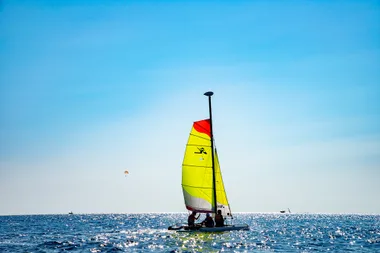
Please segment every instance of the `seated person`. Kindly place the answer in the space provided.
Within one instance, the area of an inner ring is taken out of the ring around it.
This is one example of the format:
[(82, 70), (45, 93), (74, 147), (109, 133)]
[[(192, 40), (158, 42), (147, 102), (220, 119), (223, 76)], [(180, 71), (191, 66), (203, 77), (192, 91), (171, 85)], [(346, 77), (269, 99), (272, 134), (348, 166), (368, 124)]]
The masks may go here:
[(199, 214), (197, 218), (196, 215), (197, 213), (194, 211), (189, 215), (188, 220), (188, 226), (190, 227), (194, 227), (195, 225), (195, 219), (196, 221), (199, 217)]
[(221, 213), (221, 210), (218, 210), (216, 215), (215, 216), (215, 223), (216, 225), (214, 226), (219, 227), (223, 227), (224, 225), (224, 219)]
[(205, 225), (207, 227), (214, 227), (214, 221), (210, 215), (211, 214), (207, 213), (206, 216), (205, 220), (202, 222), (202, 225)]

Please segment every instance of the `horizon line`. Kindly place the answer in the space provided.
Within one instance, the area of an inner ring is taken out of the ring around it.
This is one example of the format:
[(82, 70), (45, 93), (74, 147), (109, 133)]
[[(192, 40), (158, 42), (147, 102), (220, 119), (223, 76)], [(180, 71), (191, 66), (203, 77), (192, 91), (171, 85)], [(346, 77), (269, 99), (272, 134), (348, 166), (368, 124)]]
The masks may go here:
[[(114, 215), (141, 214), (186, 214), (189, 212), (133, 212), (117, 213), (119, 212), (111, 213), (74, 213), (70, 214), (69, 212), (65, 213), (39, 213), (17, 214), (0, 214), (0, 216), (35, 216), (42, 215), (40, 216), (47, 215)], [(330, 213), (318, 212), (314, 213), (310, 212), (294, 212), (290, 213), (270, 212), (234, 212), (234, 214), (267, 214), (274, 215), (272, 214), (287, 215), (372, 215), (377, 216), (375, 215), (380, 215), (380, 213), (349, 213), (351, 212), (345, 213), (344, 212), (338, 213)]]

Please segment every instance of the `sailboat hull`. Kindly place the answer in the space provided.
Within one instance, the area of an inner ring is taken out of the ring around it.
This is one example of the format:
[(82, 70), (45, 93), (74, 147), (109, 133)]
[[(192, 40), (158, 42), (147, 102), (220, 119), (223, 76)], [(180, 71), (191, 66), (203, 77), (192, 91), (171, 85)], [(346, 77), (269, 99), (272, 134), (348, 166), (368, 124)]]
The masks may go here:
[(168, 228), (171, 230), (174, 230), (178, 232), (221, 232), (230, 231), (245, 230), (249, 230), (249, 226), (245, 224), (241, 224), (237, 225), (229, 225), (221, 227), (194, 227), (182, 226), (176, 229), (172, 228), (173, 229)]

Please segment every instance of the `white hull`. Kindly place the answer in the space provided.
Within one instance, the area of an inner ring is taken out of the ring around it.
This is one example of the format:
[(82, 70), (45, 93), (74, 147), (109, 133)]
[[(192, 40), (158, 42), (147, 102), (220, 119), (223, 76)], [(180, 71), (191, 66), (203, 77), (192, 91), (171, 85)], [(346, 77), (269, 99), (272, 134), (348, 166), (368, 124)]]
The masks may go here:
[(245, 224), (241, 224), (237, 225), (229, 225), (221, 227), (200, 227), (190, 228), (186, 226), (183, 226), (177, 229), (172, 229), (175, 230), (178, 232), (223, 232), (228, 231), (245, 230), (249, 230), (249, 226)]

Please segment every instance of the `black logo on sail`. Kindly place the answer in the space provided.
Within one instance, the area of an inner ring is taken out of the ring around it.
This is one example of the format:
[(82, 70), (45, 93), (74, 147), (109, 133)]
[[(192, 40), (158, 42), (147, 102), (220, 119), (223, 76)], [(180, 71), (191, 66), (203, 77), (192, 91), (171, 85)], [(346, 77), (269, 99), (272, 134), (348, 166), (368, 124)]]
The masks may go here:
[(207, 153), (203, 147), (199, 148), (198, 147), (199, 152), (193, 152), (196, 154), (207, 154)]

